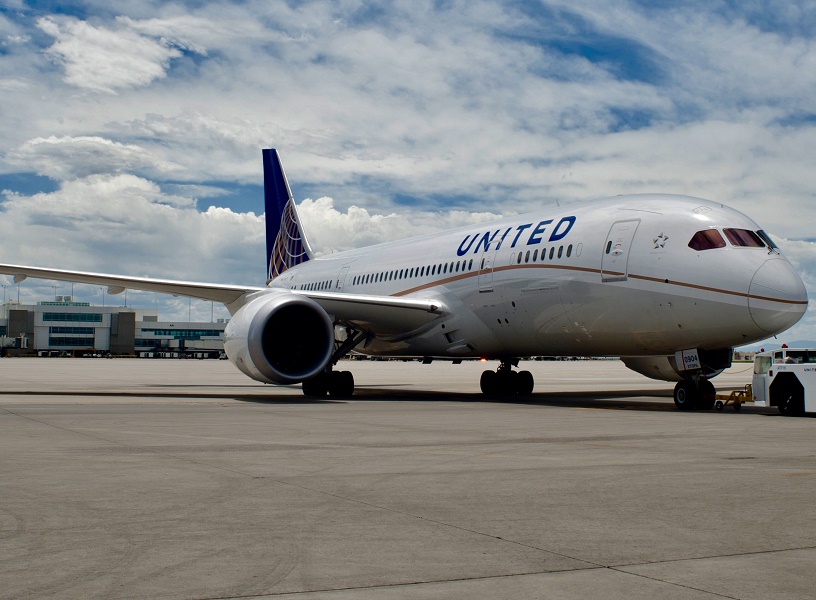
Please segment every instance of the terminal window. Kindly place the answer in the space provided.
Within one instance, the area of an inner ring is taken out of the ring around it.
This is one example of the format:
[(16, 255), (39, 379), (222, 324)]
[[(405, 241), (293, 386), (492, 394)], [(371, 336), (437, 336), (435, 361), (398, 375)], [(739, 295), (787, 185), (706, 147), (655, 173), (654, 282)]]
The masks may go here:
[(197, 340), (203, 337), (221, 337), (223, 333), (223, 330), (195, 329), (141, 329), (142, 333), (155, 335), (156, 336), (171, 336), (175, 339), (184, 339)]
[(94, 346), (94, 338), (69, 337), (49, 337), (49, 347), (77, 347), (88, 348)]
[(96, 313), (68, 313), (48, 312), (44, 312), (42, 318), (44, 322), (102, 322), (102, 314)]
[(59, 334), (66, 335), (64, 334), (79, 335), (94, 335), (94, 327), (83, 327), (57, 326), (55, 327), (49, 327), (49, 334)]

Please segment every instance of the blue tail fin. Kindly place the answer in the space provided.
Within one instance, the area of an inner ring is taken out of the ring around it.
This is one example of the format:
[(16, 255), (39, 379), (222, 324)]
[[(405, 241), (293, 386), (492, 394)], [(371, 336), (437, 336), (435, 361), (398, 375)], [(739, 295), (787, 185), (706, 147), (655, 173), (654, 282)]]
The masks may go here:
[(275, 278), (289, 268), (312, 258), (313, 254), (301, 229), (294, 201), (276, 149), (263, 149), (264, 187), (268, 280)]

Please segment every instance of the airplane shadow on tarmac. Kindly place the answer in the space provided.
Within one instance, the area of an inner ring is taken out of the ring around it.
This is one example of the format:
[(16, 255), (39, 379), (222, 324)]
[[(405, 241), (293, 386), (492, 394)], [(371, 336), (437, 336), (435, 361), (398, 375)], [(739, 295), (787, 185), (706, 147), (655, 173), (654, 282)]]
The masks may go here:
[[(139, 391), (65, 391), (48, 390), (10, 391), (0, 390), (0, 396), (51, 397), (105, 397), (137, 399), (142, 398), (158, 398), (200, 400), (231, 400), (240, 402), (276, 405), (341, 404), (349, 402), (452, 402), (508, 404), (603, 410), (628, 410), (650, 412), (673, 412), (677, 410), (671, 400), (672, 392), (666, 389), (638, 390), (552, 392), (535, 393), (527, 397), (501, 396), (488, 397), (478, 392), (469, 393), (437, 391), (422, 391), (402, 389), (397, 385), (386, 387), (358, 385), (353, 396), (343, 397), (311, 398), (303, 396), (299, 387), (291, 387), (291, 393), (280, 393), (282, 388), (275, 388), (277, 393), (237, 393), (217, 385), (193, 386), (159, 384)], [(776, 409), (744, 406), (742, 412), (757, 414), (777, 415)], [(222, 391), (201, 390), (201, 388), (221, 388)], [(722, 412), (734, 412), (729, 406)], [(258, 389), (250, 384), (244, 387)]]

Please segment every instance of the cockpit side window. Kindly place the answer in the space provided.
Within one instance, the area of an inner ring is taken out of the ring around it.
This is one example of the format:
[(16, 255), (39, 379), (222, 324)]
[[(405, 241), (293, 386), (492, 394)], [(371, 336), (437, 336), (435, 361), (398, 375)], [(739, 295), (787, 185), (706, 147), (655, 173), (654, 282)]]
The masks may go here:
[(730, 243), (735, 246), (746, 247), (765, 247), (765, 244), (759, 236), (755, 232), (744, 229), (727, 228), (723, 230)]
[(698, 231), (692, 238), (688, 245), (692, 249), (699, 251), (725, 247), (726, 245), (725, 241), (720, 233), (715, 229), (708, 229), (706, 230)]
[(771, 250), (779, 250), (777, 245), (764, 230), (760, 230), (756, 232), (759, 236)]

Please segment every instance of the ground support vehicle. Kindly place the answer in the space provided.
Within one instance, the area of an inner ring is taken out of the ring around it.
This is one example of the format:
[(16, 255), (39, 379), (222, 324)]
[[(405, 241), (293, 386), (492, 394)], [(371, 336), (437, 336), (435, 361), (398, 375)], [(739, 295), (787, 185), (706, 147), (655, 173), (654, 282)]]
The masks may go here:
[(735, 390), (728, 394), (716, 394), (714, 408), (717, 410), (722, 411), (725, 406), (732, 406), (735, 411), (741, 410), (742, 404), (749, 402), (753, 402), (752, 384), (747, 384), (744, 390)]
[(755, 355), (752, 390), (755, 406), (776, 406), (784, 416), (800, 416), (810, 413), (816, 413), (816, 349), (802, 349), (784, 348), (772, 352), (762, 353)]

